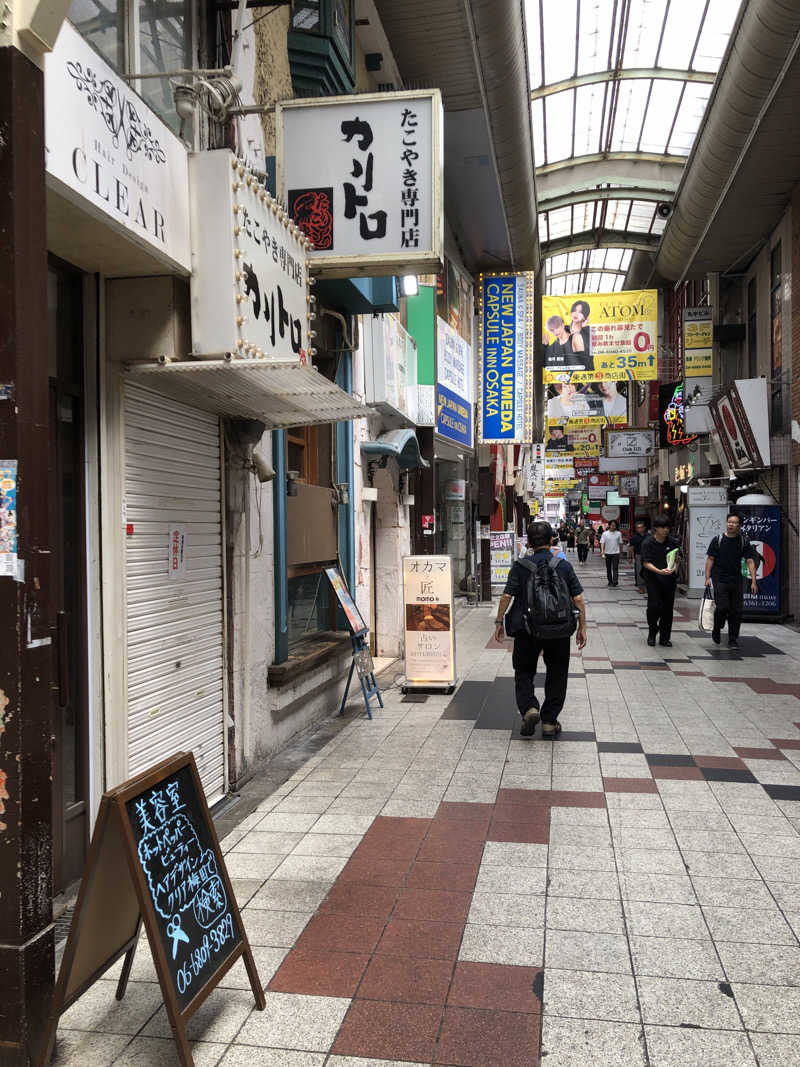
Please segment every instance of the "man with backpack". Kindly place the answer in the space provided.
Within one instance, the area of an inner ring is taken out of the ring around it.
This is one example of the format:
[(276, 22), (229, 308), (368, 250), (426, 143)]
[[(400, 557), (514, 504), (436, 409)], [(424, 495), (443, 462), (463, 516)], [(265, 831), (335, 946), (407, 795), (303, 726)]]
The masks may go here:
[[(513, 662), (517, 705), (523, 720), (520, 732), (525, 737), (532, 736), (541, 716), (543, 737), (552, 739), (562, 730), (558, 718), (566, 697), (572, 633), (576, 634), (576, 645), (580, 650), (586, 646), (586, 618), (582, 587), (570, 562), (554, 555), (551, 550), (554, 533), (549, 523), (537, 520), (527, 528), (528, 554), (513, 563), (499, 605), (495, 623), (495, 639), (501, 642), (503, 635), (504, 617), (513, 598), (513, 605), (506, 621), (506, 632), (514, 638)], [(540, 652), (543, 656), (546, 671), (544, 703), (540, 706), (534, 690), (534, 681)]]
[(720, 537), (714, 537), (708, 548), (705, 569), (705, 586), (713, 586), (715, 609), (712, 639), (718, 645), (721, 639), (721, 631), (727, 620), (728, 628), (728, 647), (737, 648), (742, 616), (745, 569), (749, 575), (750, 587), (753, 596), (758, 593), (756, 573), (759, 556), (754, 548), (741, 532), (741, 517), (733, 511), (727, 515), (725, 533)]

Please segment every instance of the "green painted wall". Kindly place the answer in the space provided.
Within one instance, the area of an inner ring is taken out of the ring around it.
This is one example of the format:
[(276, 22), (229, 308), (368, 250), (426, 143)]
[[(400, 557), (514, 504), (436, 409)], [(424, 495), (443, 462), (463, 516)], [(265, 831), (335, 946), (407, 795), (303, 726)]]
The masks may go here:
[(423, 385), (435, 385), (435, 380), (436, 324), (434, 287), (429, 285), (420, 285), (418, 295), (407, 299), (407, 313), (408, 331), (417, 343), (418, 372), (418, 384)]

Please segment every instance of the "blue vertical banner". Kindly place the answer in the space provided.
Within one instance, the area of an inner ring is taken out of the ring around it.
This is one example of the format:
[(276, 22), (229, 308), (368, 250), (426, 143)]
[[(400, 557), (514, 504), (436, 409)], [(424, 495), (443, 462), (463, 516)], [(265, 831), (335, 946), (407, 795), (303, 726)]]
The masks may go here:
[(532, 439), (533, 277), (526, 274), (482, 275), (480, 279), (480, 304), (481, 340), (479, 398), (479, 440), (483, 443), (526, 443)]
[(742, 534), (762, 556), (757, 569), (758, 595), (752, 595), (748, 581), (745, 586), (743, 607), (746, 613), (777, 615), (781, 610), (781, 510), (779, 506), (763, 505), (740, 505), (736, 510), (742, 515)]

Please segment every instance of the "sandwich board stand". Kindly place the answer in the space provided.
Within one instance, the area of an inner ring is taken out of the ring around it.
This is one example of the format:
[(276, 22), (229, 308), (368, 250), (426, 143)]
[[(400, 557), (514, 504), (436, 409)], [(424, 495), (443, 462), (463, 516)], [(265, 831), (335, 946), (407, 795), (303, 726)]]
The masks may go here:
[(452, 561), (450, 556), (422, 555), (403, 557), (403, 597), (405, 652), (405, 679), (402, 686), (403, 693), (413, 690), (443, 690), (448, 693), (452, 692), (457, 681), (456, 671)]
[(369, 630), (356, 605), (338, 568), (326, 568), (326, 574), (351, 631), (352, 651), (352, 659), (347, 681), (340, 708), (339, 715), (343, 715), (353, 675), (357, 671), (368, 718), (372, 719), (370, 700), (376, 696), (379, 704), (383, 709), (382, 695), (374, 674), (374, 664), (366, 640)]
[(119, 1001), (125, 993), (142, 924), (146, 930), (167, 1013), (182, 1067), (192, 1067), (193, 1059), (186, 1033), (186, 1023), (236, 961), (242, 957), (258, 1010), (266, 1006), (263, 992), (192, 753), (179, 753), (103, 795), (41, 1048), (32, 1061), (42, 1067), (50, 1062), (60, 1015), (121, 957), (125, 957), (116, 992)]

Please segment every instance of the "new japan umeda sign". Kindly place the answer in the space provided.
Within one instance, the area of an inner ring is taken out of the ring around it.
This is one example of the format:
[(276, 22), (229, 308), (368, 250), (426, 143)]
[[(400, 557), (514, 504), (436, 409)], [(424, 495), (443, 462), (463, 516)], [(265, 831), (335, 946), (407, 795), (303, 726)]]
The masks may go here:
[(480, 279), (480, 319), (481, 327), (479, 425), (479, 440), (484, 443), (526, 443), (532, 438), (533, 364), (533, 278), (528, 274), (482, 275)]
[(308, 240), (259, 181), (228, 149), (191, 154), (190, 165), (193, 270), (191, 284), (192, 338), (194, 355), (214, 357), (230, 353), (237, 357), (296, 364), (309, 362)]
[(433, 273), (439, 270), (443, 243), (442, 176), (442, 104), (439, 90), (291, 100), (277, 104), (277, 186), (291, 216), (314, 244), (309, 257), (312, 269), (330, 277)]

